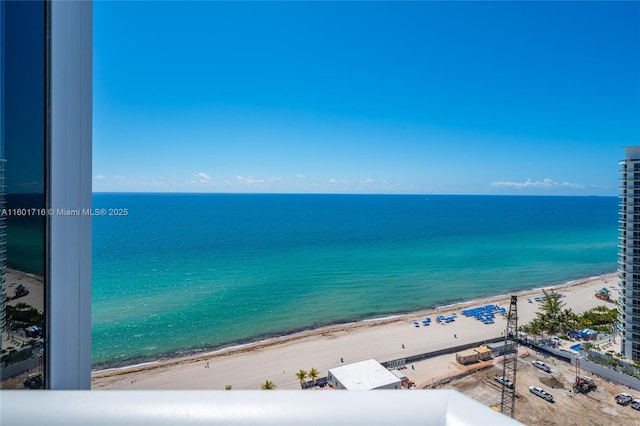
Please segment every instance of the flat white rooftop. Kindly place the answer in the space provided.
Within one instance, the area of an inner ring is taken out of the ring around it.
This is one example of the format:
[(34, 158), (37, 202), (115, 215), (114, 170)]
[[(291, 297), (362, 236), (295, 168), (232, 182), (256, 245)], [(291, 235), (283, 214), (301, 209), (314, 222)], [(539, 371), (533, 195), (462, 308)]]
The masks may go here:
[(380, 388), (395, 384), (400, 385), (401, 382), (399, 378), (373, 359), (363, 361), (334, 368), (329, 370), (329, 374), (336, 378), (347, 390), (367, 390)]

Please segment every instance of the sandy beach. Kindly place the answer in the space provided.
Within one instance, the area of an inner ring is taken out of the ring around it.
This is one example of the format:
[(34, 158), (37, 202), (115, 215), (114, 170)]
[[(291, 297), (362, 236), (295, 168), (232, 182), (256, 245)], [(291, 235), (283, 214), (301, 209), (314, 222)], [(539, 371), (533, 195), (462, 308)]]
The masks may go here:
[[(11, 306), (15, 306), (19, 304), (26, 304), (34, 308), (40, 312), (44, 312), (44, 281), (42, 277), (32, 274), (7, 268), (5, 271), (5, 294), (7, 298), (6, 305)], [(35, 338), (25, 336), (24, 332), (10, 332), (4, 329), (0, 336), (3, 350), (19, 350), (30, 346), (30, 342)], [(15, 290), (20, 284), (28, 290), (29, 293), (14, 300)], [(37, 340), (43, 341), (42, 337), (38, 337)]]
[[(165, 360), (128, 367), (92, 372), (92, 389), (224, 389), (228, 384), (234, 389), (260, 389), (260, 384), (270, 379), (280, 389), (301, 389), (295, 374), (299, 369), (317, 369), (321, 377), (326, 375), (328, 370), (340, 365), (372, 358), (382, 362), (469, 343), (477, 342), (502, 336), (507, 321), (499, 316), (491, 326), (460, 315), (455, 322), (444, 325), (434, 323), (427, 327), (414, 327), (413, 323), (427, 316), (446, 315), (468, 307), (479, 306), (491, 303), (509, 308), (510, 295), (501, 295), (386, 319), (375, 320), (325, 327), (269, 340), (192, 356)], [(604, 302), (595, 297), (595, 292), (605, 286), (611, 291), (613, 300), (617, 299), (617, 276), (613, 273), (549, 287), (564, 294), (566, 307), (578, 313), (603, 304), (614, 307), (613, 303)], [(542, 289), (517, 292), (519, 325), (525, 324), (534, 318), (538, 305), (532, 298), (542, 294)], [(442, 362), (433, 366), (428, 376), (437, 377), (447, 373), (451, 366)]]
[(5, 271), (5, 292), (8, 299), (14, 296), (15, 290), (19, 285), (23, 285), (30, 292), (27, 295), (14, 300), (7, 300), (7, 304), (11, 305), (15, 305), (18, 303), (24, 303), (29, 305), (41, 312), (44, 310), (44, 283), (42, 277), (20, 271), (7, 268)]

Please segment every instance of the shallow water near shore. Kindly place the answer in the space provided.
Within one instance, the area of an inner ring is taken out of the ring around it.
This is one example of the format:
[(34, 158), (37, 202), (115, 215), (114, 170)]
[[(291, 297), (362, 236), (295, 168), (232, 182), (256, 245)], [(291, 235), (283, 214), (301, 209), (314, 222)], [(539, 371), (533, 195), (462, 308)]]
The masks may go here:
[(93, 218), (93, 364), (102, 367), (248, 342), (329, 324), (381, 317), (518, 290), (542, 287), (616, 271), (617, 197), (503, 197), (481, 196), (354, 195), (169, 194), (94, 194), (94, 208), (128, 208), (128, 215)]

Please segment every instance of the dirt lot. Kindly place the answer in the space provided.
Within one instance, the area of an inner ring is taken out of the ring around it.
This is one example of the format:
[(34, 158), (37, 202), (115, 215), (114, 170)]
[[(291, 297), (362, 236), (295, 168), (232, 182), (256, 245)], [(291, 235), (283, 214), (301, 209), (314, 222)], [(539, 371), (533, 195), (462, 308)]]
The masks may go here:
[[(546, 359), (534, 355), (518, 359), (516, 386), (515, 418), (526, 425), (537, 426), (577, 426), (640, 425), (640, 413), (629, 406), (619, 406), (613, 398), (620, 392), (627, 392), (640, 399), (640, 393), (619, 385), (605, 382), (594, 377), (598, 389), (587, 394), (569, 392), (575, 380), (575, 369), (570, 364), (550, 358)], [(444, 389), (455, 389), (488, 406), (500, 406), (501, 394), (501, 386), (493, 379), (493, 375), (502, 375), (502, 364), (497, 363), (492, 367), (438, 387)], [(539, 386), (554, 396), (555, 403), (550, 403), (529, 392), (529, 386)], [(546, 373), (530, 364), (537, 359), (551, 366), (551, 373)]]

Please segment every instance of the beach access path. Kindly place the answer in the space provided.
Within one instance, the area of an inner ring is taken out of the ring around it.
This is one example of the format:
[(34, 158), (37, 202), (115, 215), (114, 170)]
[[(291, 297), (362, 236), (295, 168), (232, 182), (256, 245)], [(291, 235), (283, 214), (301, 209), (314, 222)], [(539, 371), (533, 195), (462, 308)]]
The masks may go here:
[[(168, 359), (142, 365), (92, 372), (92, 389), (126, 389), (223, 390), (230, 385), (233, 390), (260, 389), (261, 384), (270, 379), (279, 389), (301, 389), (295, 374), (301, 369), (308, 370), (315, 368), (323, 378), (331, 368), (372, 358), (382, 362), (500, 337), (506, 328), (506, 320), (498, 314), (494, 324), (486, 325), (472, 318), (459, 314), (464, 308), (494, 304), (509, 308), (510, 295), (501, 295), (426, 311), (408, 314), (398, 318), (330, 326), (251, 344), (183, 358)], [(613, 303), (597, 299), (594, 294), (604, 286), (611, 291), (612, 299), (617, 299), (617, 276), (613, 273), (556, 286), (548, 287), (564, 294), (563, 302), (577, 314), (602, 304), (615, 308)], [(513, 293), (518, 295), (518, 321), (521, 326), (534, 318), (539, 304), (532, 299), (543, 294), (540, 289)], [(422, 382), (451, 372), (452, 364), (448, 360), (430, 363), (430, 368), (422, 370), (416, 380)], [(434, 322), (437, 315), (448, 315), (453, 312), (459, 313), (456, 321), (443, 325)], [(432, 317), (432, 325), (414, 327), (413, 322), (422, 320), (427, 316)], [(411, 376), (411, 368), (404, 370)]]

